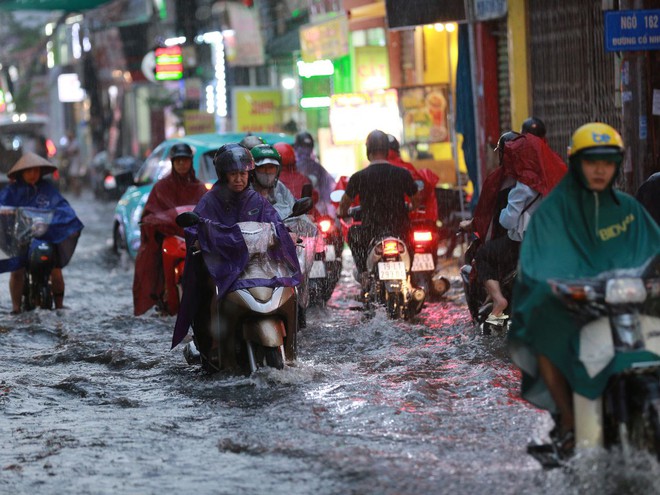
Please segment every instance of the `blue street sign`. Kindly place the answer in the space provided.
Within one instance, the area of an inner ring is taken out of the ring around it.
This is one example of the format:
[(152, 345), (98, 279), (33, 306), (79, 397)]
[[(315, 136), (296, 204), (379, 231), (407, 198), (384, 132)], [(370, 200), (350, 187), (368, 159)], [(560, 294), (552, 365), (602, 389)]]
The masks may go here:
[(607, 51), (632, 51), (655, 50), (660, 49), (660, 10), (629, 10), (627, 11), (606, 11), (605, 16), (605, 42)]

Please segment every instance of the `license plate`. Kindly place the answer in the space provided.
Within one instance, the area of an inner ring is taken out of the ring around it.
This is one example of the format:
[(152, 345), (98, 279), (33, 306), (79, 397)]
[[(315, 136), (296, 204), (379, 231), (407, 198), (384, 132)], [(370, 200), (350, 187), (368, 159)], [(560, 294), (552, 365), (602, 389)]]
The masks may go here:
[(335, 261), (336, 259), (336, 253), (334, 245), (325, 245), (325, 260), (328, 261)]
[(380, 280), (401, 280), (406, 279), (406, 274), (405, 263), (402, 261), (398, 261), (394, 262), (379, 262), (378, 265), (379, 276)]
[(326, 278), (326, 271), (324, 262), (320, 260), (315, 260), (310, 271), (309, 278)]
[(433, 255), (430, 253), (415, 253), (414, 256), (411, 271), (415, 272), (418, 271), (433, 271), (435, 267), (434, 262)]

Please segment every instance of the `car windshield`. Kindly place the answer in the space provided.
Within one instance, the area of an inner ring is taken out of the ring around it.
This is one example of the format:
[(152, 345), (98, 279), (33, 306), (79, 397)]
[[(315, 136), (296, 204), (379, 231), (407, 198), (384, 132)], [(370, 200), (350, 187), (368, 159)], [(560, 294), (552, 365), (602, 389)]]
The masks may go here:
[(168, 158), (164, 157), (164, 153), (165, 147), (161, 145), (155, 149), (153, 153), (147, 158), (136, 174), (135, 181), (136, 185), (148, 185), (156, 182), (170, 172), (171, 168), (171, 162)]
[(213, 158), (215, 153), (215, 150), (203, 154), (201, 158), (199, 164), (200, 169), (198, 174), (198, 178), (205, 182), (214, 182), (217, 180), (217, 176), (213, 162)]

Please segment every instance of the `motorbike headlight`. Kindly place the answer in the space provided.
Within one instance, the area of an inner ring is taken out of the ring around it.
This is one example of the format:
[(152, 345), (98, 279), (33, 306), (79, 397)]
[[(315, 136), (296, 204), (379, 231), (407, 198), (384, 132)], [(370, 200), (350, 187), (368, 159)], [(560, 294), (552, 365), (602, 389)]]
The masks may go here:
[(646, 300), (647, 294), (643, 280), (639, 278), (618, 278), (608, 280), (606, 286), (606, 295), (605, 299), (606, 303), (611, 304), (636, 303), (641, 303)]

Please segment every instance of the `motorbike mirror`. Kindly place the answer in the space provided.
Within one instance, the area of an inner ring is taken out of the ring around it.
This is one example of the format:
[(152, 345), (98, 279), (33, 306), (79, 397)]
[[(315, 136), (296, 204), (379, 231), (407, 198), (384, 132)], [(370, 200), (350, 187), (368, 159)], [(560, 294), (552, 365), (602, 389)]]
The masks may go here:
[(423, 191), (424, 187), (424, 182), (421, 180), (416, 180), (415, 182), (418, 191)]
[(304, 184), (302, 190), (301, 194), (301, 198), (312, 198), (313, 188), (312, 184), (308, 183)]
[(181, 227), (189, 227), (195, 225), (199, 223), (200, 219), (199, 215), (193, 212), (183, 212), (176, 217), (176, 224)]
[(300, 216), (310, 211), (313, 207), (313, 201), (311, 197), (303, 197), (295, 202), (293, 206), (291, 216), (290, 214), (288, 218)]
[(343, 190), (336, 190), (330, 193), (330, 197), (331, 201), (335, 203), (339, 203), (346, 192)]

